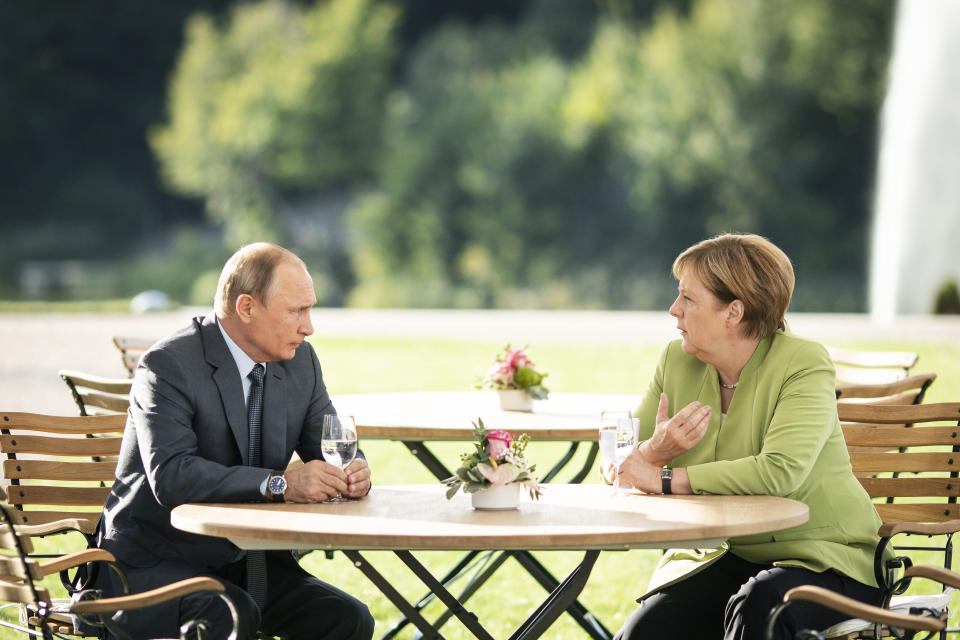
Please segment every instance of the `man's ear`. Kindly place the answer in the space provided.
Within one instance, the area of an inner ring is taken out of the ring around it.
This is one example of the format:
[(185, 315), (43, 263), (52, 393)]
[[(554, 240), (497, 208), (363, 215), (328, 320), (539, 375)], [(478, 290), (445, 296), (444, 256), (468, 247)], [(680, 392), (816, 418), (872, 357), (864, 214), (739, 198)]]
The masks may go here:
[(240, 294), (236, 300), (235, 309), (236, 315), (241, 322), (248, 323), (251, 321), (254, 304), (254, 298), (248, 294)]

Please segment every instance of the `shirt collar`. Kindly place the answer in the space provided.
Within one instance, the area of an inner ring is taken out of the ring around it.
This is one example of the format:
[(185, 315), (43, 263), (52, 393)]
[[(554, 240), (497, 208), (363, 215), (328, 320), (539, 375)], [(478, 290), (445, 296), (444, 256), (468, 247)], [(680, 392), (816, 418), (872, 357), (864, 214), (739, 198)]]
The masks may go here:
[(227, 333), (217, 318), (216, 323), (236, 364), (242, 380), (246, 380), (249, 374), (257, 363), (244, 352), (232, 339)]

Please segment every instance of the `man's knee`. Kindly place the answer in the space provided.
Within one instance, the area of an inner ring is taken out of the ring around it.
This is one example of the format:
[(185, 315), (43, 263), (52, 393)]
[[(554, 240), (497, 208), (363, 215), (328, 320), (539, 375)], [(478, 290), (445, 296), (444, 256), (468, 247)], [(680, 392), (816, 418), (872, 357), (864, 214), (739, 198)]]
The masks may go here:
[[(260, 614), (254, 601), (246, 592), (234, 585), (226, 584), (228, 591), (224, 594), (213, 592), (200, 592), (188, 595), (181, 599), (179, 620), (181, 625), (188, 624), (202, 624), (207, 630), (205, 637), (216, 639), (227, 638), (236, 624), (238, 639), (254, 638), (260, 625)], [(229, 600), (228, 604), (222, 596)]]

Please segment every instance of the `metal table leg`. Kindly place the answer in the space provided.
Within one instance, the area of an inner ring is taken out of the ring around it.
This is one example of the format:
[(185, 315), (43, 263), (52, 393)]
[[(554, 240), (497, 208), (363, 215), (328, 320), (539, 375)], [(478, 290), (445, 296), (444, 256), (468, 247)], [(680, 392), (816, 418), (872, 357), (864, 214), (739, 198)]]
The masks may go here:
[[(571, 607), (585, 586), (600, 551), (591, 550), (585, 552), (583, 560), (562, 582), (556, 584), (542, 604), (531, 614), (511, 636), (509, 640), (534, 640), (542, 636), (563, 612)], [(465, 608), (462, 601), (453, 596), (442, 583), (438, 580), (407, 550), (393, 551), (401, 560), (461, 622), (479, 640), (494, 640), (493, 636), (481, 625), (477, 616)], [(420, 631), (425, 640), (444, 640), (438, 629), (422, 617), (417, 609), (403, 598), (384, 577), (358, 551), (347, 550), (343, 552), (374, 584)], [(521, 552), (508, 551), (504, 554), (514, 555)]]
[[(465, 602), (490, 578), (503, 563), (508, 555), (512, 555), (545, 590), (552, 591), (560, 584), (552, 574), (527, 551), (514, 552), (501, 552), (492, 565), (470, 581), (460, 595), (460, 601)], [(568, 606), (568, 612), (593, 640), (610, 640), (612, 634), (584, 605), (575, 598)], [(439, 481), (454, 475), (433, 453), (424, 441), (401, 441), (411, 452)], [(583, 465), (573, 477), (570, 483), (581, 483), (593, 469), (599, 449), (599, 442), (591, 442)], [(579, 448), (580, 442), (571, 442), (567, 451), (544, 476), (543, 482), (548, 482), (557, 476), (572, 460)], [(445, 588), (458, 578), (461, 571), (479, 552), (470, 552), (440, 580)], [(410, 621), (402, 618), (383, 636), (382, 640), (393, 638)], [(422, 597), (413, 607), (419, 612), (432, 600), (435, 593), (430, 593)], [(449, 609), (435, 621), (433, 626), (438, 629), (455, 614)]]

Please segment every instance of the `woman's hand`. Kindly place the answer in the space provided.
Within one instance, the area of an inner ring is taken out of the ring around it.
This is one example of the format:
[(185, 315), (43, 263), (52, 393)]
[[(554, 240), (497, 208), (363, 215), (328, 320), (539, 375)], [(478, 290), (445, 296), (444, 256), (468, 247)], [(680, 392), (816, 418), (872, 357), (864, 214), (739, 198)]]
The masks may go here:
[[(630, 485), (646, 493), (657, 494), (661, 492), (661, 481), (660, 474), (661, 468), (649, 462), (638, 450), (633, 450), (619, 466), (619, 481), (621, 486)], [(616, 469), (611, 469), (611, 473), (617, 473)]]
[(712, 411), (711, 407), (696, 401), (690, 403), (671, 418), (668, 417), (668, 398), (665, 393), (661, 393), (655, 429), (652, 437), (640, 445), (639, 450), (646, 461), (657, 467), (662, 467), (678, 456), (692, 449), (704, 436), (709, 425)]

